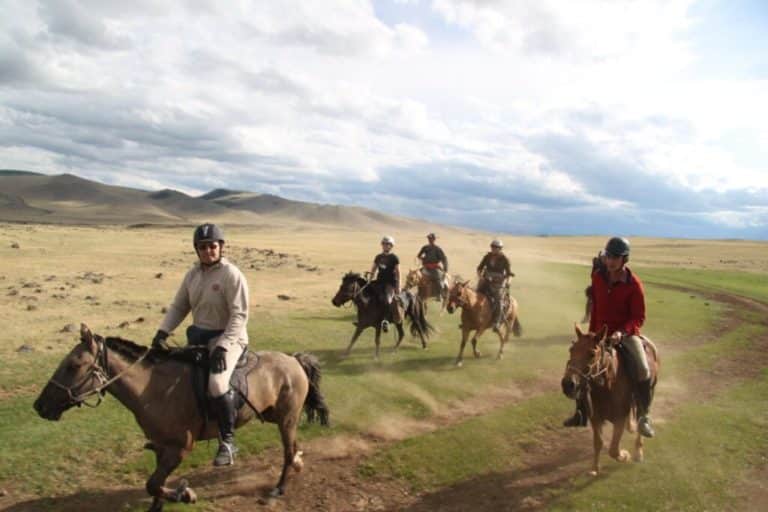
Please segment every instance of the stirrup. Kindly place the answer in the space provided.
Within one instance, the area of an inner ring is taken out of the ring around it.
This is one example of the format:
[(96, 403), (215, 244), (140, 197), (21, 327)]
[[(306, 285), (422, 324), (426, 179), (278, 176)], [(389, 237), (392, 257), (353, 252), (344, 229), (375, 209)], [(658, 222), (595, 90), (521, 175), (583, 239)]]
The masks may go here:
[(238, 451), (237, 447), (232, 443), (221, 441), (219, 445), (218, 451), (214, 459), (213, 464), (215, 466), (234, 465), (234, 456)]
[(643, 416), (638, 419), (637, 427), (640, 434), (645, 437), (650, 438), (655, 437), (655, 432), (650, 422), (650, 418), (646, 416)]

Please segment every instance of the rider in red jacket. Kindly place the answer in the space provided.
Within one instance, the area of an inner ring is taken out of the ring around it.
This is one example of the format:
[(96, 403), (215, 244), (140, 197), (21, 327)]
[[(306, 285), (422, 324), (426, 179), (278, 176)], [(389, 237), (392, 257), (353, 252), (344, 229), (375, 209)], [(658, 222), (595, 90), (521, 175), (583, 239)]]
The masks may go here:
[[(651, 438), (654, 434), (649, 415), (652, 396), (650, 371), (639, 330), (645, 321), (645, 302), (642, 281), (625, 265), (629, 258), (630, 248), (629, 243), (625, 238), (614, 237), (609, 240), (605, 249), (605, 266), (593, 272), (591, 289), (592, 297), (590, 332), (597, 332), (604, 326), (608, 327), (609, 341), (614, 345), (621, 344), (632, 363), (627, 366), (636, 386), (635, 391), (638, 409), (638, 429), (641, 434)], [(564, 422), (565, 426), (586, 426), (587, 415), (583, 397), (577, 400), (577, 410), (573, 417)]]

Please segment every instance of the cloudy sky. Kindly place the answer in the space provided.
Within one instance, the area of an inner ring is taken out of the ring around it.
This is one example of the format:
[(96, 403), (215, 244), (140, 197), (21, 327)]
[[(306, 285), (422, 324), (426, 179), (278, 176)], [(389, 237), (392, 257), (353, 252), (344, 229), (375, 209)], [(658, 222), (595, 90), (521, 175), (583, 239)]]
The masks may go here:
[(103, 0), (0, 0), (0, 149), (0, 166), (49, 173), (71, 172), (108, 183), (155, 189), (170, 187), (196, 194), (220, 187), (273, 193), (294, 199), (365, 206), (391, 212), (501, 232), (563, 234), (613, 233), (697, 237), (768, 237), (768, 2), (729, 0), (310, 0), (305, 1)]

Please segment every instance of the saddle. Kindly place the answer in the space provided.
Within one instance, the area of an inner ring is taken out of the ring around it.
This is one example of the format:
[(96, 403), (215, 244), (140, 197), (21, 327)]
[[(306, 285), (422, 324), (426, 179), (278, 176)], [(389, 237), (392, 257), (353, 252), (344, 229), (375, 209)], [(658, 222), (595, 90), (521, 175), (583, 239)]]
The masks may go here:
[[(192, 325), (187, 330), (188, 346), (171, 350), (170, 357), (176, 360), (188, 363), (192, 366), (192, 385), (199, 411), (205, 419), (216, 418), (207, 392), (210, 373), (210, 352), (207, 344), (213, 338), (222, 334), (224, 330), (207, 330)], [(259, 364), (259, 354), (246, 349), (239, 358), (230, 380), (230, 388), (235, 390), (236, 394), (235, 408), (239, 410), (245, 405), (248, 394), (248, 376)]]

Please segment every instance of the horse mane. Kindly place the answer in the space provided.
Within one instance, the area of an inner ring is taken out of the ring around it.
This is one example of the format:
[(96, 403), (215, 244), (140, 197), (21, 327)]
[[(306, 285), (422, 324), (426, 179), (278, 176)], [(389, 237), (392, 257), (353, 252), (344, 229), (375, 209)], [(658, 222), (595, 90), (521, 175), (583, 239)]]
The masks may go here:
[(130, 360), (135, 361), (149, 350), (150, 351), (145, 359), (154, 363), (168, 359), (168, 355), (165, 351), (152, 349), (129, 340), (118, 337), (108, 337), (104, 339), (105, 346)]

